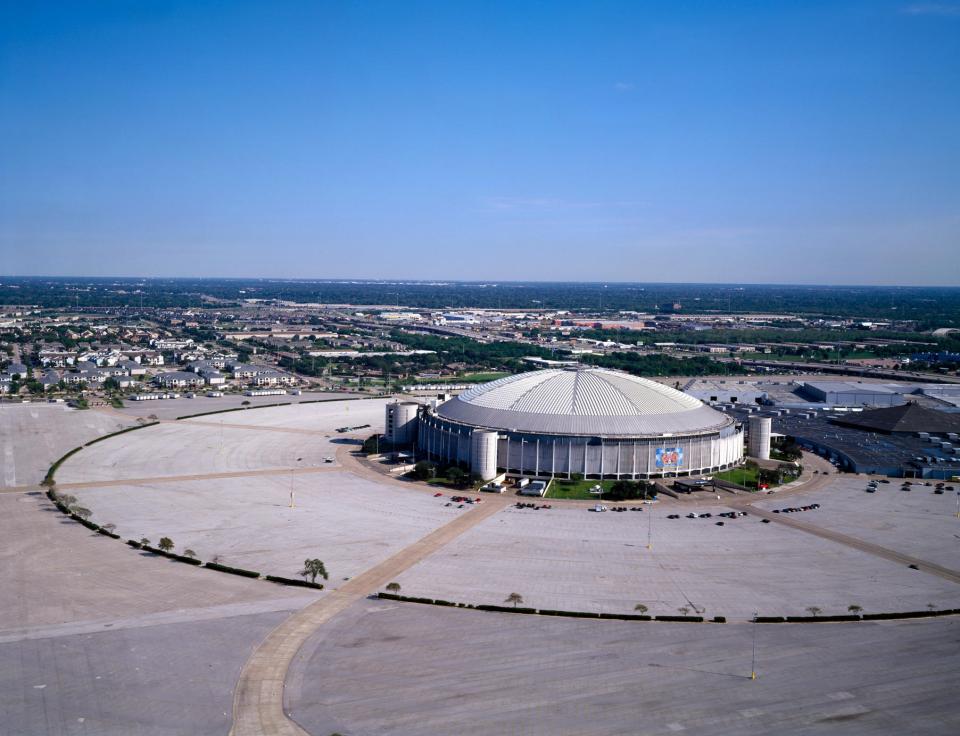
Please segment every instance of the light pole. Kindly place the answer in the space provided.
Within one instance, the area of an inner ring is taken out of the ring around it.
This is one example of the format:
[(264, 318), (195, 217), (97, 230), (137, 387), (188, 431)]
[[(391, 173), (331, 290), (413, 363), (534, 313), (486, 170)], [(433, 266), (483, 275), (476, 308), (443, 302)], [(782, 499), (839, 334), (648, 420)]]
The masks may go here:
[(650, 550), (652, 549), (652, 519), (653, 517), (652, 508), (649, 508), (650, 512), (648, 516), (648, 530), (647, 549)]
[(752, 628), (752, 647), (751, 680), (757, 680), (756, 667), (756, 632), (758, 613), (756, 610), (754, 613)]
[[(295, 466), (290, 468), (290, 488), (289, 495), (290, 499), (289, 508), (295, 508), (295, 498), (294, 485), (293, 481), (295, 468), (299, 466)], [(303, 458), (297, 458), (296, 462), (300, 462)]]

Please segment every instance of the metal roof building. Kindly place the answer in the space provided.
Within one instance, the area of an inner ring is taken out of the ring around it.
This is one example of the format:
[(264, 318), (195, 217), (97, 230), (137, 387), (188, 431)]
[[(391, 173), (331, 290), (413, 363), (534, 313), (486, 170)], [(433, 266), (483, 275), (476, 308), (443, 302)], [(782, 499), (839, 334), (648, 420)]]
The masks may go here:
[[(494, 455), (497, 469), (543, 476), (581, 474), (587, 477), (644, 478), (715, 471), (740, 462), (743, 454), (743, 429), (732, 420), (693, 397), (653, 381), (614, 370), (584, 367), (540, 370), (512, 376), (474, 387), (420, 416), (418, 449), (440, 461), (465, 463), (484, 478), (490, 475)], [(482, 455), (485, 459), (480, 468), (473, 455)]]
[(829, 404), (851, 406), (865, 405), (870, 406), (895, 406), (904, 404), (906, 400), (903, 395), (912, 387), (893, 384), (868, 383), (852, 381), (810, 381), (804, 383), (799, 390), (801, 394), (816, 401)]

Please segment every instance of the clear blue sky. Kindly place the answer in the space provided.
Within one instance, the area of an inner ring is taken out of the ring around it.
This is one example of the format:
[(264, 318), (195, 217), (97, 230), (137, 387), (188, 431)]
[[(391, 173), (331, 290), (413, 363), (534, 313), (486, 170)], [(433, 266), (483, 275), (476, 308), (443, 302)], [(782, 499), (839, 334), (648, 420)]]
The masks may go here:
[(361, 277), (734, 282), (960, 284), (960, 1), (631, 2), (426, 2), (160, 1), (74, 2), (0, 0), (0, 274)]

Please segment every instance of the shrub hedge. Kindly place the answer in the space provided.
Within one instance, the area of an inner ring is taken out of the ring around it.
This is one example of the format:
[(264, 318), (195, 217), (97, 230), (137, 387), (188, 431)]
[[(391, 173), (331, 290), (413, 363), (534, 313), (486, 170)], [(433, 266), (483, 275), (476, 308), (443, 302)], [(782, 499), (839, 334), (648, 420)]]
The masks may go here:
[(165, 556), (173, 560), (187, 564), (197, 566), (199, 566), (203, 564), (201, 560), (194, 558), (172, 553), (166, 553)]
[[(302, 404), (306, 404), (319, 403), (339, 401), (362, 400), (366, 397), (356, 397), (354, 398), (331, 398), (317, 399), (303, 400), (295, 403)], [(378, 398), (376, 397), (369, 397), (372, 398)]]
[(72, 512), (68, 512), (69, 517), (89, 529), (93, 531), (97, 531), (101, 528), (94, 523), (87, 520)]
[(291, 405), (299, 402), (278, 402), (280, 403), (262, 404), (254, 406), (243, 406), (185, 415), (176, 417), (175, 420), (180, 420), (211, 415), (256, 409), (268, 408)]
[(538, 614), (542, 615), (568, 617), (583, 618), (600, 618), (600, 614), (593, 612), (564, 611), (545, 609), (540, 609)]
[(621, 620), (628, 620), (651, 621), (653, 617), (645, 614), (628, 614), (606, 613), (601, 613), (597, 615), (600, 619)]
[(501, 612), (518, 613), (533, 614), (537, 613), (537, 609), (531, 608), (483, 604), (476, 605), (477, 610)]
[(173, 552), (169, 552), (147, 545), (141, 545), (132, 540), (128, 540), (128, 544), (144, 551), (168, 558), (176, 561), (197, 566), (204, 564), (200, 560), (193, 558), (177, 554)]
[(159, 421), (154, 421), (148, 423), (140, 424), (125, 428), (121, 430), (98, 437), (84, 444), (83, 447), (87, 447), (118, 435), (159, 424)]
[(434, 599), (425, 598), (419, 597), (401, 597), (400, 600), (416, 603), (432, 605), (435, 603)]
[(319, 583), (307, 581), (308, 580), (293, 579), (277, 576), (267, 575), (263, 577), (268, 581), (280, 584), (292, 586), (303, 587), (314, 589), (323, 589), (323, 585)]
[(950, 612), (944, 611), (931, 611), (912, 611), (892, 613), (886, 613), (864, 614), (861, 618), (865, 620), (903, 619), (932, 617), (943, 615), (950, 615)]
[(48, 485), (53, 483), (55, 474), (61, 464), (73, 455), (79, 452), (83, 449), (83, 446), (79, 446), (74, 448), (62, 456), (51, 465), (46, 474), (43, 483)]
[(259, 572), (236, 568), (211, 562), (207, 562), (204, 567), (214, 570), (250, 578), (260, 578), (260, 573)]
[[(445, 600), (406, 596), (384, 592), (377, 593), (380, 599), (451, 607), (455, 607), (497, 612), (512, 612), (548, 616), (613, 620), (623, 620), (702, 623), (707, 620), (702, 616), (663, 615), (654, 617), (649, 615), (568, 611), (522, 607), (515, 608), (501, 605), (456, 603)], [(863, 620), (887, 620), (907, 618), (918, 618), (960, 614), (960, 609), (947, 609), (939, 611), (921, 611), (893, 613), (866, 614), (862, 616), (851, 614), (819, 616), (757, 616), (754, 620), (758, 623), (772, 623), (853, 622)], [(715, 616), (708, 622), (724, 624), (728, 622), (726, 616)], [(275, 580), (274, 576), (267, 576), (267, 580)]]

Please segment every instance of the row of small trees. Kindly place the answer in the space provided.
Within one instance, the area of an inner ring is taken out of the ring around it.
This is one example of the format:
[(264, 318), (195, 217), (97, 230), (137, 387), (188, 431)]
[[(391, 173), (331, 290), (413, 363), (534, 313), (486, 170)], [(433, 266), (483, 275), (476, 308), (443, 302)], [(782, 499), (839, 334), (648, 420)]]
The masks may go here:
[[(512, 604), (515, 608), (519, 605), (524, 603), (524, 599), (522, 595), (516, 592), (511, 592), (504, 601), (504, 603)], [(401, 587), (399, 583), (395, 582), (391, 582), (385, 586), (386, 591), (393, 594), (399, 594)], [(642, 603), (637, 603), (633, 609), (642, 615), (648, 613), (649, 607)], [(822, 612), (822, 608), (815, 606), (811, 606), (806, 609), (813, 617), (818, 617)], [(860, 605), (850, 604), (847, 610), (852, 614), (857, 614), (862, 613), (863, 609)], [(688, 615), (691, 611), (691, 606), (681, 606), (676, 610), (683, 615)], [(704, 610), (693, 607), (693, 610), (701, 616)], [(933, 609), (933, 604), (928, 604), (928, 608)]]
[[(512, 604), (515, 608), (524, 602), (522, 595), (515, 592), (511, 592), (504, 601), (506, 603)], [(396, 595), (401, 591), (401, 585), (397, 582), (390, 582), (385, 586), (385, 590), (389, 593)]]
[[(305, 559), (303, 569), (297, 574), (315, 583), (318, 576), (328, 581), (329, 575), (324, 562), (318, 558)], [(72, 513), (86, 521), (93, 513), (88, 509), (78, 505), (78, 499), (70, 494), (56, 493), (56, 498)], [(175, 544), (169, 536), (162, 536), (157, 543), (157, 548), (164, 552), (170, 552), (175, 548)], [(185, 549), (182, 556), (194, 559), (198, 556), (193, 549)], [(116, 529), (115, 524), (108, 523), (100, 526), (104, 530), (112, 533)], [(148, 537), (141, 537), (139, 541), (140, 545), (148, 547), (152, 544)]]

